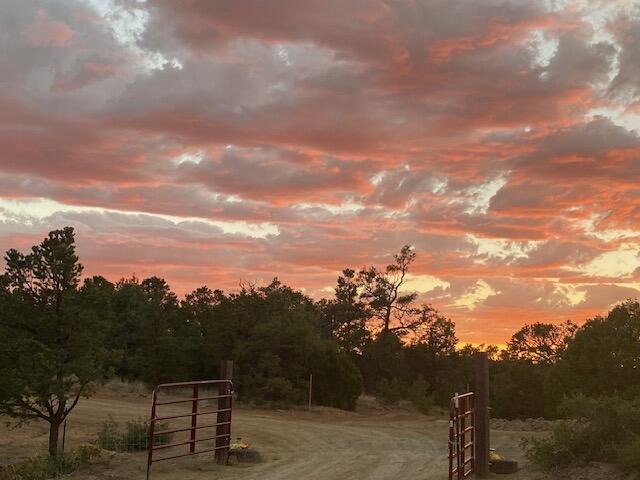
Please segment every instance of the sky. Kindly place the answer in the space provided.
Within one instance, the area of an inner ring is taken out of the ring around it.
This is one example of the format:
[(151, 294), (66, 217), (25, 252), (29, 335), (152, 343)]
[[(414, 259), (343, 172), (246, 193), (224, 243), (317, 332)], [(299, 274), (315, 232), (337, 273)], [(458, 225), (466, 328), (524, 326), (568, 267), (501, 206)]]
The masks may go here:
[(274, 277), (316, 298), (329, 297), (341, 269), (387, 264), (405, 243), (413, 245), (418, 255), (408, 287), (455, 321), (462, 341), (503, 343), (519, 326), (536, 321), (583, 321), (640, 292), (640, 13), (640, 2), (605, 0), (304, 0), (50, 0), (44, 1), (0, 0), (0, 249), (27, 249), (55, 228), (73, 225), (86, 275), (101, 274), (114, 281), (125, 276), (163, 276), (180, 295), (203, 285), (235, 291), (242, 280), (264, 285)]

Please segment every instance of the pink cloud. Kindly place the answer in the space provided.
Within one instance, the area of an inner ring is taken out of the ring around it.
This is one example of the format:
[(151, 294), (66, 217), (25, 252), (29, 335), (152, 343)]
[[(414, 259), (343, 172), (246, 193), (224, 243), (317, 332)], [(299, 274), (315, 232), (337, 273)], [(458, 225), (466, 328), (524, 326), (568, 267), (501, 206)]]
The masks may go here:
[[(164, 276), (180, 294), (204, 284), (233, 290), (241, 278), (264, 283), (274, 276), (315, 296), (324, 295), (342, 268), (386, 263), (402, 244), (413, 243), (419, 255), (415, 274), (432, 275), (449, 285), (420, 294), (456, 320), (462, 340), (502, 342), (524, 322), (576, 320), (604, 311), (617, 296), (635, 295), (640, 270), (613, 278), (584, 269), (596, 257), (630, 247), (640, 239), (639, 136), (614, 118), (592, 117), (592, 108), (622, 110), (632, 120), (639, 105), (633, 76), (639, 64), (634, 42), (637, 19), (619, 19), (606, 26), (618, 45), (597, 35), (587, 16), (577, 8), (550, 12), (534, 2), (496, 1), (261, 1), (186, 0), (123, 4), (123, 17), (51, 3), (46, 10), (16, 1), (0, 17), (0, 46), (6, 55), (0, 56), (0, 247), (28, 248), (49, 230), (69, 224), (77, 228), (80, 253), (88, 274)], [(533, 40), (539, 34), (558, 46), (543, 63)], [(481, 284), (485, 297), (465, 304)], [(611, 77), (616, 57), (621, 69)], [(256, 236), (267, 224), (271, 233)]]
[(74, 35), (73, 31), (67, 24), (51, 19), (44, 9), (39, 9), (33, 21), (24, 28), (23, 32), (23, 36), (28, 45), (40, 47), (54, 47), (58, 48), (70, 46)]

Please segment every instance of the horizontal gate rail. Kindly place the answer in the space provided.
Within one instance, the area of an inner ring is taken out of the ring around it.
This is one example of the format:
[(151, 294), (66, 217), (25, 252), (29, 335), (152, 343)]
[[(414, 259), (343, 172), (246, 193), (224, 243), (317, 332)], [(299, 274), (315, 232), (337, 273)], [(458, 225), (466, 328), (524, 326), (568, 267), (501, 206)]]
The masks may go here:
[[(154, 447), (154, 451), (185, 445), (192, 445), (193, 441), (189, 440), (189, 441), (180, 442), (169, 444), (165, 444)], [(215, 436), (198, 439), (197, 438), (196, 442), (201, 442), (210, 440), (214, 440), (218, 438), (222, 438), (227, 435), (217, 435)], [(155, 462), (163, 460), (160, 458), (158, 459), (154, 459)], [(188, 455), (187, 453), (182, 456)]]
[[(154, 420), (157, 422), (167, 420), (182, 418), (187, 418), (197, 416), (201, 416), (220, 413), (221, 412), (231, 412), (231, 407), (226, 409), (214, 410), (205, 412), (201, 412), (188, 414), (177, 415), (158, 417)], [(230, 396), (223, 398), (231, 398)]]
[(450, 401), (449, 442), (449, 480), (459, 480), (471, 475), (474, 471), (475, 453), (475, 423), (474, 392), (468, 392), (461, 395), (456, 394)]
[[(152, 463), (210, 452), (216, 452), (216, 458), (225, 462), (231, 441), (231, 422), (233, 395), (233, 385), (231, 380), (208, 380), (200, 381), (159, 384), (152, 393), (152, 403), (148, 437), (147, 480)], [(191, 392), (188, 397), (172, 399), (165, 401), (158, 401), (159, 393), (183, 388), (190, 388)], [(190, 413), (179, 414), (171, 413), (162, 416), (158, 414), (159, 407), (170, 405), (174, 407), (181, 404), (191, 404)], [(170, 435), (182, 432), (189, 432), (188, 440), (162, 444), (156, 444), (162, 435)], [(160, 423), (177, 419), (190, 419), (190, 425), (186, 427), (159, 429)], [(217, 406), (216, 410), (199, 411), (199, 404), (217, 399)], [(214, 415), (213, 414), (217, 415), (215, 423), (198, 424), (198, 417)], [(178, 448), (187, 447), (185, 451), (179, 453), (162, 456), (156, 456), (160, 452)], [(217, 389), (218, 395), (200, 396), (200, 392), (204, 387)], [(197, 431), (208, 428), (215, 429), (215, 435), (210, 435), (198, 438)], [(197, 443), (215, 441), (214, 448), (196, 449)]]
[(192, 398), (176, 400), (169, 401), (163, 402), (157, 402), (156, 404), (157, 406), (175, 404), (183, 403), (187, 403), (195, 401), (200, 401), (216, 399), (224, 398), (228, 398), (232, 395), (216, 395), (218, 396), (213, 396), (196, 398)]
[[(191, 427), (187, 427), (185, 428), (180, 428), (167, 430), (155, 431), (153, 435), (158, 436), (165, 434), (170, 434), (183, 432), (195, 429)], [(216, 424), (198, 425), (195, 428), (196, 430), (208, 428), (214, 428), (221, 424), (219, 423), (214, 423)], [(225, 424), (230, 424), (230, 422), (225, 422)]]

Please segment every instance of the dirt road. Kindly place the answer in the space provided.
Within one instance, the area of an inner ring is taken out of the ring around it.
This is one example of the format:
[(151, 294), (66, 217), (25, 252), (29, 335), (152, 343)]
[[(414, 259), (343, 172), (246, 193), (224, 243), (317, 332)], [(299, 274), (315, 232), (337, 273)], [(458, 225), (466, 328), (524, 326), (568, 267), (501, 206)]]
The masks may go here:
[[(278, 480), (443, 479), (447, 476), (446, 448), (447, 420), (443, 417), (426, 417), (412, 412), (394, 411), (343, 412), (330, 409), (319, 408), (310, 412), (298, 410), (284, 411), (270, 411), (237, 409), (234, 413), (233, 437), (241, 437), (257, 448), (263, 456), (263, 462), (226, 467), (216, 466), (208, 454), (154, 464), (151, 479), (156, 480), (201, 480), (208, 479)], [(109, 414), (119, 421), (148, 415), (149, 398), (103, 392), (91, 399), (82, 401), (69, 419), (67, 445), (71, 447), (94, 440), (99, 425)], [(77, 479), (122, 479), (133, 480), (145, 478), (145, 455), (141, 453), (117, 455), (107, 462), (89, 467), (72, 475)], [(46, 443), (46, 424), (33, 424), (23, 429), (10, 431), (0, 426), (0, 457), (18, 457), (44, 451)], [(493, 441), (504, 453), (522, 460), (518, 445), (523, 432), (494, 432)]]

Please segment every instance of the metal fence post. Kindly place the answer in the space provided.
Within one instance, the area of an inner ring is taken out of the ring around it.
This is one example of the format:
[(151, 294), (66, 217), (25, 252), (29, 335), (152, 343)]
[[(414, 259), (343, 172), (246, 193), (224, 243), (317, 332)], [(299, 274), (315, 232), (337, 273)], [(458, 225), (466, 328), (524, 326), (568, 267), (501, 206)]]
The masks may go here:
[(146, 479), (149, 480), (150, 469), (153, 462), (153, 449), (155, 442), (155, 434), (156, 410), (156, 402), (157, 386), (152, 393), (152, 401), (151, 416), (149, 424), (148, 438), (147, 445), (147, 458)]
[(460, 446), (461, 458), (460, 460), (462, 468), (459, 474), (459, 478), (464, 478), (464, 474), (466, 470), (466, 461), (465, 463), (466, 455), (466, 414), (468, 406), (467, 396), (461, 398), (459, 414), (460, 416)]
[(198, 408), (198, 401), (199, 391), (198, 384), (194, 384), (192, 392), (192, 414), (191, 421), (190, 442), (191, 440), (190, 448), (190, 452), (193, 453), (195, 452), (196, 435), (197, 420)]
[[(232, 393), (230, 386), (230, 382), (224, 382), (220, 384), (218, 395), (222, 398), (218, 398), (218, 404), (217, 423), (219, 424), (216, 429), (216, 446), (215, 457), (218, 464), (225, 465), (228, 459), (229, 446), (231, 442), (231, 424), (230, 426), (231, 418), (232, 398), (229, 397)], [(220, 368), (220, 379), (231, 381), (233, 372), (233, 360), (222, 360)]]
[(475, 356), (475, 397), (474, 401), (475, 405), (474, 411), (475, 435), (475, 456), (474, 465), (475, 473), (480, 477), (489, 477), (490, 424), (489, 423), (489, 374), (487, 353), (483, 352), (478, 352)]
[(462, 472), (464, 467), (461, 463), (460, 458), (460, 414), (459, 416), (460, 408), (460, 401), (458, 393), (456, 392), (453, 399), (454, 407), (454, 432), (455, 440), (454, 451), (456, 459), (456, 465), (455, 469), (456, 473), (456, 478), (458, 479), (462, 478)]
[(475, 426), (475, 420), (476, 416), (475, 411), (476, 406), (475, 393), (470, 399), (471, 406), (469, 410), (471, 411), (470, 420), (470, 424), (471, 428), (470, 433), (472, 447), (470, 467), (472, 472), (475, 472), (476, 451), (475, 450), (476, 441)]

